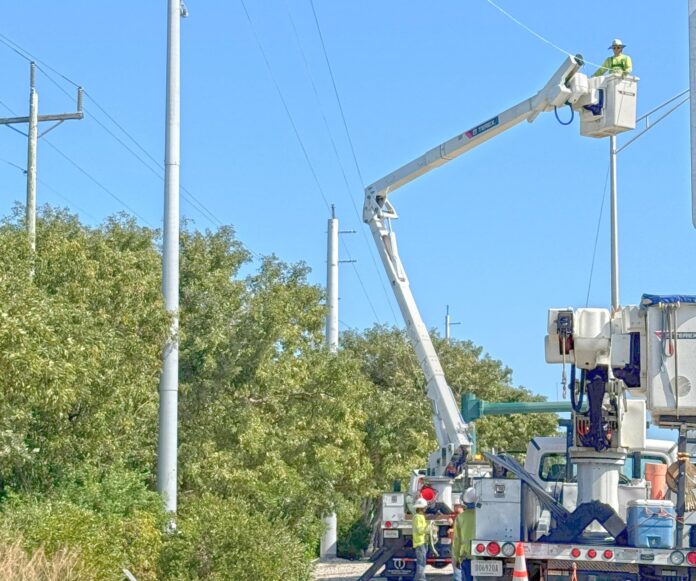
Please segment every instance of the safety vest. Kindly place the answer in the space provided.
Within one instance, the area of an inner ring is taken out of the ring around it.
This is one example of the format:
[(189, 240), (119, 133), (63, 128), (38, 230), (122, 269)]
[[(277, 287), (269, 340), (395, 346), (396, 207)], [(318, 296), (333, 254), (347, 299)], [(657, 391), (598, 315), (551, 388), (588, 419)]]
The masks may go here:
[(476, 520), (475, 509), (467, 509), (456, 518), (454, 530), (454, 538), (452, 544), (452, 558), (461, 563), (463, 559), (471, 557), (471, 542), (475, 537), (475, 524)]
[(618, 57), (611, 56), (606, 58), (599, 69), (595, 73), (593, 76), (598, 77), (608, 72), (629, 73), (632, 71), (632, 62), (630, 57), (621, 53)]
[(424, 515), (422, 514), (416, 514), (413, 519), (412, 524), (412, 544), (414, 548), (426, 544), (426, 533), (428, 529), (428, 524)]

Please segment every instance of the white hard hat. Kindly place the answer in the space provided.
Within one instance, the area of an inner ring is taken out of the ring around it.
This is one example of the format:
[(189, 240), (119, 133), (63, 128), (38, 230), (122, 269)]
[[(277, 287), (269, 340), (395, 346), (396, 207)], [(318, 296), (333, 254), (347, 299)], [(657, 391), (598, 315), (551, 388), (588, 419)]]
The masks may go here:
[(428, 506), (428, 502), (423, 498), (421, 497), (416, 500), (414, 504), (414, 507), (418, 509), (419, 508), (425, 508)]
[(459, 495), (457, 495), (453, 497), (453, 504), (454, 506), (459, 505), (463, 506), (464, 502), (462, 499), (463, 498)]
[(611, 46), (607, 47), (610, 49), (614, 47), (614, 46), (618, 46), (622, 48), (626, 47), (625, 46), (620, 39), (616, 38), (612, 41), (612, 42)]
[(477, 503), (478, 497), (476, 490), (472, 486), (466, 490), (462, 496), (464, 503), (469, 504)]

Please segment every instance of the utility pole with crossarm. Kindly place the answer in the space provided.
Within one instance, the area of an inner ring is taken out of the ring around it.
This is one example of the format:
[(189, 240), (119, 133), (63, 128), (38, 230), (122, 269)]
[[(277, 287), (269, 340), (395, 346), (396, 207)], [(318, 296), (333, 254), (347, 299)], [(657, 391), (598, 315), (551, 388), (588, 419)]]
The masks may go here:
[[(78, 86), (77, 95), (77, 111), (73, 113), (67, 113), (44, 115), (38, 115), (38, 95), (35, 81), (36, 63), (30, 62), (30, 97), (29, 116), (23, 117), (0, 118), (0, 125), (8, 125), (28, 123), (29, 127), (27, 135), (28, 139), (27, 170), (26, 168), (27, 181), (26, 222), (28, 238), (32, 254), (36, 251), (36, 192), (37, 170), (37, 147), (38, 139), (67, 120), (83, 119), (82, 102), (83, 88)], [(38, 132), (39, 122), (51, 121), (56, 123), (40, 134)]]

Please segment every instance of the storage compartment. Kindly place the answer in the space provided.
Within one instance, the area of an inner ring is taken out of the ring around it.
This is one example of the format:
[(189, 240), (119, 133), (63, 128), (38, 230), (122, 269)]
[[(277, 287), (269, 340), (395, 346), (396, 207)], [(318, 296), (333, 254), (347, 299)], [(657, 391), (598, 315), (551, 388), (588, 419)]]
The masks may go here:
[(382, 505), (382, 520), (387, 521), (400, 521), (405, 519), (405, 502), (404, 493), (393, 493), (383, 494)]
[(473, 483), (479, 497), (479, 505), (475, 512), (476, 516), (476, 534), (477, 538), (507, 541), (520, 541), (521, 525), (521, 484), (520, 480), (506, 479), (484, 478)]
[(696, 416), (696, 305), (693, 297), (668, 297), (644, 296), (643, 304), (647, 306), (647, 358), (648, 402), (654, 425), (674, 425), (680, 419), (689, 420), (684, 416)]
[(672, 502), (663, 500), (633, 500), (628, 502), (627, 511), (627, 520), (628, 542), (630, 546), (645, 548), (656, 548), (669, 549), (674, 547), (675, 519), (675, 510)]

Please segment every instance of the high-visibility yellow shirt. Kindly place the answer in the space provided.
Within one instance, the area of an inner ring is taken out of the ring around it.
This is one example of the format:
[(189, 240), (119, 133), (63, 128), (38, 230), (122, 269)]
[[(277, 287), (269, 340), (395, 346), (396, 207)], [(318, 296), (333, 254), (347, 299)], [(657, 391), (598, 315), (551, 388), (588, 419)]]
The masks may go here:
[(426, 533), (429, 526), (424, 515), (417, 513), (414, 517), (412, 523), (412, 543), (414, 548), (426, 544)]
[(471, 558), (471, 543), (475, 537), (475, 509), (467, 509), (456, 518), (454, 529), (454, 536), (452, 544), (452, 558), (458, 563), (465, 559)]
[(595, 72), (593, 76), (596, 77), (600, 76), (608, 72), (617, 72), (626, 74), (632, 72), (632, 62), (630, 57), (621, 53), (618, 57), (611, 56), (606, 58), (599, 69)]

